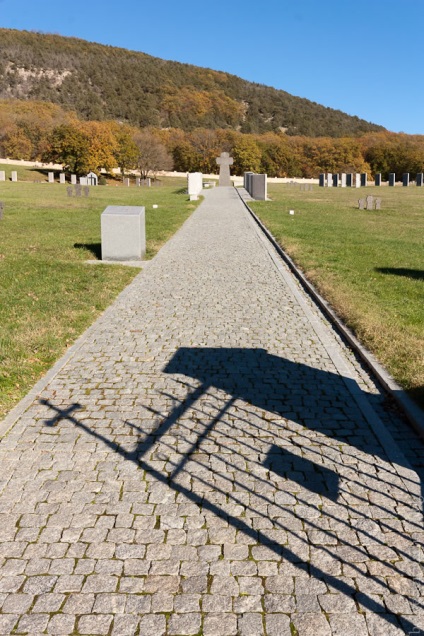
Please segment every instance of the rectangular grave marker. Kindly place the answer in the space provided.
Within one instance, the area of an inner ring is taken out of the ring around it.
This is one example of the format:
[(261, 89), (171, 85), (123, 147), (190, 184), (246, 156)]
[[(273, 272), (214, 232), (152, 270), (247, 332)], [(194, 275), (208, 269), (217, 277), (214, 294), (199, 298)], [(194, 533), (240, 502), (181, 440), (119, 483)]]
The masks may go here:
[(348, 173), (346, 176), (346, 186), (349, 187), (353, 187), (353, 173)]
[(417, 173), (416, 178), (416, 186), (421, 187), (423, 187), (424, 183), (424, 173)]
[(17, 171), (12, 171), (11, 174), (11, 181), (13, 182), (17, 182), (18, 180), (17, 175)]
[(381, 186), (382, 177), (381, 173), (376, 173), (375, 176), (375, 186)]
[(395, 173), (389, 173), (389, 185), (390, 187), (394, 187), (396, 182), (396, 177)]
[(102, 260), (118, 261), (141, 260), (144, 258), (146, 249), (145, 226), (145, 208), (140, 206), (108, 206), (103, 212), (101, 216), (101, 236)]
[(48, 172), (48, 181), (49, 183), (53, 183), (55, 182), (54, 179), (54, 173), (52, 172)]
[(6, 177), (5, 175), (5, 171), (0, 171), (0, 181), (5, 181)]
[(361, 187), (367, 187), (367, 173), (361, 173), (360, 178)]
[(408, 187), (409, 185), (409, 181), (410, 177), (409, 173), (404, 173), (402, 179), (403, 187)]
[(61, 184), (65, 184), (66, 182), (66, 177), (65, 173), (60, 173), (59, 177), (60, 183)]
[(326, 177), (325, 173), (320, 173), (319, 176), (319, 187), (325, 187)]

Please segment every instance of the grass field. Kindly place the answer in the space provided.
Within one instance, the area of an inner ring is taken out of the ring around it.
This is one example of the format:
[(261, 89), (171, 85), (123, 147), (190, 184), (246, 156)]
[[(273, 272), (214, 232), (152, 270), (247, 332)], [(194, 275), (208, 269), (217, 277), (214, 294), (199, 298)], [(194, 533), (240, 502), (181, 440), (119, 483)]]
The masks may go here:
[[(269, 189), (270, 202), (253, 202), (252, 207), (285, 250), (294, 260), (347, 324), (417, 402), (424, 406), (424, 189), (412, 186), (408, 188), (368, 187), (366, 193), (382, 198), (382, 211), (359, 211), (358, 199), (365, 196), (364, 190), (318, 188), (305, 192), (296, 185), (272, 185)], [(295, 215), (288, 214), (290, 209), (294, 209)]]
[[(165, 241), (173, 234), (196, 207), (183, 192), (185, 180), (167, 179), (161, 187), (139, 188), (110, 185), (91, 188), (89, 198), (67, 198), (66, 186), (31, 182), (46, 176), (21, 167), (18, 171), (28, 182), (0, 183), (0, 199), (4, 204), (4, 216), (0, 223), (0, 420), (66, 349), (94, 320), (139, 271), (138, 269), (113, 265), (88, 265), (84, 261), (100, 257), (100, 214), (107, 205), (145, 205), (146, 214), (147, 258), (151, 258)], [(14, 166), (0, 166), (8, 174)], [(157, 204), (159, 209), (152, 209), (153, 204)]]

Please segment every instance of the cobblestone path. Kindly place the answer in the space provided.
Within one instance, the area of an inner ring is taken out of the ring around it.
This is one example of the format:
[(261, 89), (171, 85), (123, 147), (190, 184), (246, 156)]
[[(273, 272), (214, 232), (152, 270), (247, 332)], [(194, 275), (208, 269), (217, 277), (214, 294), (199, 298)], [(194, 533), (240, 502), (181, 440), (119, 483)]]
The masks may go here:
[(419, 479), (390, 435), (377, 405), (377, 392), (281, 264), (244, 209), (234, 189), (216, 187), (178, 233), (88, 332), (77, 349), (0, 444), (0, 634), (110, 635), (299, 636), (386, 636), (424, 633), (421, 494)]

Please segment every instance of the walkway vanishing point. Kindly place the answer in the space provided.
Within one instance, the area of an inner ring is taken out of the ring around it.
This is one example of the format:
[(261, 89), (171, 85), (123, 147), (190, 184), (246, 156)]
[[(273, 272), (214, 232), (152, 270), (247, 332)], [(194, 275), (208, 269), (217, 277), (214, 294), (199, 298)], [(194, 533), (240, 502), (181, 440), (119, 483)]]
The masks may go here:
[(382, 396), (286, 269), (251, 218), (233, 188), (217, 188), (209, 192), (196, 212), (77, 344), (0, 444), (0, 634), (108, 635), (299, 636), (386, 636), (424, 633), (421, 481), (409, 462), (419, 442), (405, 426), (403, 446), (397, 439), (393, 415), (384, 411)]

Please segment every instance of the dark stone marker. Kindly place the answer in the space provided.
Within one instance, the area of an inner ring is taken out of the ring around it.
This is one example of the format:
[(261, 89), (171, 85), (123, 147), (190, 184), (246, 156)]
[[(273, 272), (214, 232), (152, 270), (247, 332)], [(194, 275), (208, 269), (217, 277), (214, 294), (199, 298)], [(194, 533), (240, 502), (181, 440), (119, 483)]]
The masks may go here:
[(395, 173), (389, 173), (389, 186), (394, 187), (396, 182), (396, 177)]
[(219, 181), (218, 185), (222, 187), (222, 186), (226, 187), (233, 186), (230, 178), (230, 166), (233, 165), (233, 158), (231, 158), (227, 152), (222, 152), (220, 157), (216, 158), (216, 163), (220, 166)]
[(361, 173), (360, 176), (360, 183), (361, 187), (366, 187), (367, 185), (367, 174), (365, 173)]
[(421, 187), (423, 187), (424, 183), (424, 173), (417, 173), (416, 178), (416, 186)]
[(377, 173), (376, 175), (375, 173), (375, 186), (381, 186), (381, 183), (382, 177), (381, 173)]
[(319, 186), (321, 187), (325, 187), (326, 180), (326, 176), (325, 173), (320, 173), (319, 178)]
[(73, 194), (74, 190), (73, 186), (69, 186), (66, 188), (67, 192), (67, 196), (69, 197), (73, 197)]
[(353, 187), (353, 175), (352, 173), (348, 173), (346, 176), (346, 187)]
[(408, 187), (409, 185), (409, 177), (410, 177), (409, 173), (404, 173), (403, 175), (402, 182), (404, 187)]

